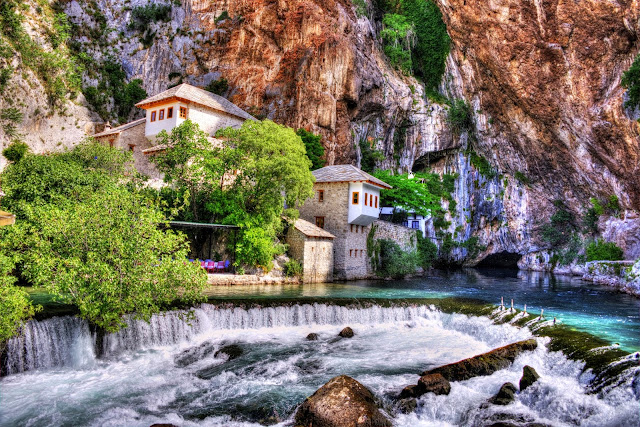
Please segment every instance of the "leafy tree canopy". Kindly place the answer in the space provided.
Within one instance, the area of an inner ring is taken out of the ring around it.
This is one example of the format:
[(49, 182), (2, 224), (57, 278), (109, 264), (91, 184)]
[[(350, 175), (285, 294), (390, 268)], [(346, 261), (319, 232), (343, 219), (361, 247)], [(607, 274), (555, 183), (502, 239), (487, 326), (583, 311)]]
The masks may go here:
[(422, 173), (416, 173), (412, 179), (409, 179), (408, 174), (392, 175), (390, 171), (376, 171), (373, 175), (392, 186), (392, 189), (381, 191), (381, 202), (382, 206), (392, 206), (407, 211), (412, 211), (420, 215), (428, 216), (431, 215), (434, 217), (444, 215), (444, 210), (442, 207), (442, 200), (449, 200), (451, 204), (453, 201), (451, 194), (454, 189), (454, 177), (450, 175), (446, 175), (441, 179), (438, 174)]
[(214, 147), (196, 124), (187, 121), (173, 130), (171, 135), (160, 134), (160, 142), (173, 148), (153, 159), (166, 174), (164, 179), (173, 184), (177, 192), (188, 198), (192, 213), (211, 222), (237, 225), (242, 228), (237, 245), (237, 263), (256, 265), (268, 268), (274, 255), (282, 251), (281, 247), (274, 245), (276, 237), (282, 230), (282, 214), (296, 214), (284, 206), (293, 207), (312, 196), (313, 176), (309, 170), (312, 164), (306, 154), (305, 147), (300, 137), (292, 129), (267, 121), (246, 121), (240, 129), (229, 128), (219, 131), (216, 136), (223, 141), (222, 146)]
[(8, 160), (15, 163), (19, 161), (29, 152), (29, 148), (27, 144), (23, 142), (17, 141), (11, 144), (6, 148), (2, 151), (2, 155)]
[(15, 261), (10, 257), (0, 253), (0, 354), (3, 350), (3, 343), (17, 333), (20, 328), (29, 317), (33, 316), (36, 310), (31, 303), (27, 293), (24, 289), (14, 286), (15, 279), (11, 274), (15, 266)]
[(305, 146), (307, 156), (312, 164), (311, 169), (314, 170), (324, 167), (325, 162), (322, 158), (325, 152), (325, 150), (321, 142), (323, 136), (314, 134), (313, 133), (301, 128), (296, 133), (302, 140)]
[[(177, 299), (190, 303), (198, 300), (200, 291), (207, 281), (203, 270), (185, 261), (188, 246), (183, 235), (164, 230), (164, 217), (154, 201), (136, 186), (135, 175), (130, 173), (131, 154), (88, 140), (71, 151), (52, 155), (28, 155), (18, 163), (9, 165), (1, 176), (3, 188), (8, 193), (2, 202), (19, 216), (15, 226), (0, 228), (0, 256), (10, 257), (24, 280), (51, 293), (56, 299), (78, 306), (81, 316), (111, 332), (124, 325), (122, 315), (132, 313), (135, 318), (145, 319)], [(4, 274), (13, 268), (5, 261)], [(14, 294), (13, 301), (20, 301), (20, 294)], [(22, 312), (27, 316), (31, 313), (25, 308)]]

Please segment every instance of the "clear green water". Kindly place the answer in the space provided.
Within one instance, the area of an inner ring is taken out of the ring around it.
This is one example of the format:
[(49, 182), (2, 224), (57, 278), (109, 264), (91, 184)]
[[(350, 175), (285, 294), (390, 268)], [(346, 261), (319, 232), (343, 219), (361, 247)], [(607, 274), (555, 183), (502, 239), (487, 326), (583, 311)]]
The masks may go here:
[(450, 272), (434, 271), (423, 277), (409, 280), (359, 281), (343, 283), (300, 285), (227, 286), (208, 289), (209, 297), (216, 300), (237, 299), (248, 299), (263, 300), (282, 298), (325, 298), (329, 299), (346, 298), (370, 298), (395, 299), (461, 297), (472, 298), (499, 306), (502, 297), (508, 307), (512, 298), (516, 308), (522, 309), (525, 303), (529, 313), (539, 313), (542, 308), (547, 319), (556, 318), (558, 322), (595, 335), (608, 341), (612, 344), (619, 343), (622, 348), (628, 351), (640, 351), (640, 299), (616, 291), (604, 286), (596, 285), (569, 276), (555, 276), (543, 273), (509, 270), (469, 270)]

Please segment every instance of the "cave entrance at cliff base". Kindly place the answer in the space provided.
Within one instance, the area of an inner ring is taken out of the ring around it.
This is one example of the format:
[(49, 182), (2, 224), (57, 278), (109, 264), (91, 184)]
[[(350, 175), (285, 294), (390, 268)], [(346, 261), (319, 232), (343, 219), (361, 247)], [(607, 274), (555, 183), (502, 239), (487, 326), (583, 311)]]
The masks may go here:
[(501, 252), (489, 255), (480, 262), (476, 267), (479, 268), (505, 268), (516, 269), (518, 268), (517, 264), (523, 255), (506, 251)]

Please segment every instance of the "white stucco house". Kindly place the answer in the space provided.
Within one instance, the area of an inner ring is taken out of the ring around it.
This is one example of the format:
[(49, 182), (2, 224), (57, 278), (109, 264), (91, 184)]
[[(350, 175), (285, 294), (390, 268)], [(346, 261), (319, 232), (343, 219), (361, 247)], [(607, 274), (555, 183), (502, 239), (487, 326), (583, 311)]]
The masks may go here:
[[(413, 211), (407, 212), (407, 216), (406, 220), (402, 222), (403, 226), (414, 229), (419, 230), (422, 232), (423, 237), (430, 237), (427, 234), (428, 223), (431, 221), (431, 217), (417, 214)], [(387, 221), (391, 221), (395, 210), (396, 211), (403, 209), (395, 207), (380, 207), (380, 219)]]
[(256, 120), (255, 118), (231, 102), (222, 97), (207, 91), (185, 83), (174, 87), (139, 102), (135, 106), (146, 111), (146, 117), (114, 128), (110, 127), (107, 123), (103, 131), (96, 133), (93, 137), (111, 146), (132, 151), (136, 168), (142, 173), (154, 178), (159, 178), (159, 174), (147, 157), (167, 148), (156, 144), (156, 137), (163, 130), (169, 132), (188, 119), (197, 124), (200, 128), (211, 136), (211, 142), (216, 143), (213, 137), (219, 129), (228, 127), (239, 128), (247, 120)]

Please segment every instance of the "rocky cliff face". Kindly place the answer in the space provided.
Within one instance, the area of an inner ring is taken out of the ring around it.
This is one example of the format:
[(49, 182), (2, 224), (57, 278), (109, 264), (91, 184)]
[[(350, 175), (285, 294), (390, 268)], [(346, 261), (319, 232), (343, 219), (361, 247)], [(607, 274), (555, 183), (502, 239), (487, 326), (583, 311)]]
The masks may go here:
[[(429, 166), (436, 171), (458, 174), (455, 197), (458, 207), (448, 231), (460, 243), (475, 235), (485, 248), (465, 262), (472, 264), (492, 253), (499, 257), (536, 252), (543, 246), (536, 236), (541, 224), (549, 220), (554, 199), (563, 199), (574, 212), (580, 212), (590, 197), (616, 194), (626, 210), (640, 210), (640, 142), (633, 112), (624, 111), (620, 77), (638, 51), (639, 1), (635, 0), (569, 2), (506, 0), (467, 2), (463, 0), (438, 0), (453, 44), (441, 90), (448, 99), (463, 98), (472, 104), (475, 131), (455, 136), (446, 123), (446, 106), (428, 101), (419, 82), (396, 71), (384, 56), (378, 35), (381, 23), (357, 14), (351, 0), (182, 0), (179, 6), (174, 1), (169, 21), (150, 23), (151, 42), (128, 28), (132, 7), (148, 4), (146, 0), (102, 0), (84, 2), (64, 1), (64, 10), (72, 22), (86, 28), (107, 27), (99, 41), (83, 36), (78, 38), (83, 50), (100, 61), (110, 56), (122, 64), (128, 78), (141, 78), (149, 95), (156, 93), (181, 80), (202, 86), (223, 77), (229, 81), (228, 98), (254, 115), (261, 115), (293, 127), (303, 127), (323, 135), (329, 163), (360, 163), (359, 141), (365, 141), (386, 155), (378, 166), (405, 171)], [(465, 149), (471, 146), (498, 170), (494, 177), (484, 176), (470, 164)], [(468, 247), (453, 249), (450, 259), (461, 261), (469, 257)], [(607, 225), (607, 232), (617, 236), (615, 221)]]

